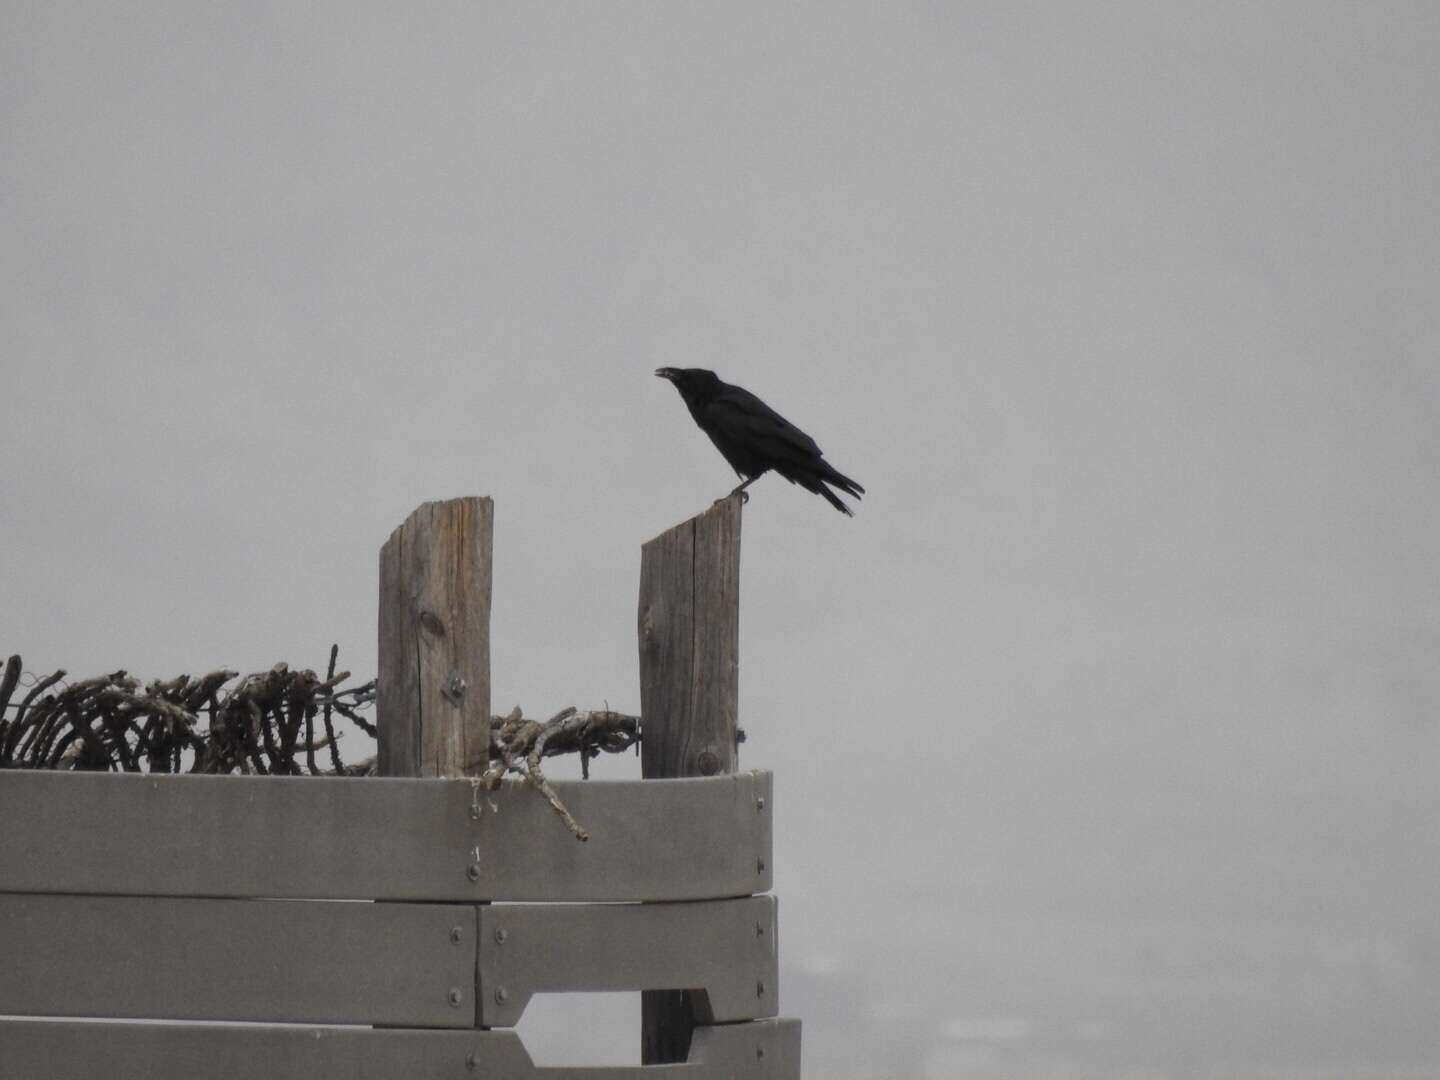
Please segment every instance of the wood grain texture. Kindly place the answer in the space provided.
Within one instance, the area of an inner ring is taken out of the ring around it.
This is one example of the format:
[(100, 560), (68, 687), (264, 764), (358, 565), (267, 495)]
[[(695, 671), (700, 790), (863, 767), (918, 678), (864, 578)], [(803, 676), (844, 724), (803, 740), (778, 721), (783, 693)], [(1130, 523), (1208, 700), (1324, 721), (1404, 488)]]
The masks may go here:
[[(737, 729), (740, 542), (743, 500), (737, 495), (719, 501), (703, 513), (657, 536), (642, 547), (638, 624), (643, 731), (642, 772), (646, 778), (698, 776), (732, 772), (738, 767)], [(688, 1053), (697, 1010), (687, 990), (646, 991), (642, 996), (642, 1060), (647, 1064), (683, 1061)]]
[(635, 904), (522, 904), (490, 905), (480, 908), (479, 957), (480, 1023), (485, 1026), (515, 1026), (532, 994), (544, 992), (629, 991), (671, 987), (690, 989), (701, 1023), (722, 1023), (776, 1016), (777, 959), (775, 897), (761, 896), (727, 901)]
[(467, 780), (107, 774), (0, 770), (0, 891), (98, 894), (460, 901), (509, 900), (595, 901), (715, 899), (764, 892), (771, 887), (772, 812), (755, 810), (758, 799), (771, 806), (771, 774), (752, 772), (711, 778), (658, 781), (554, 781), (559, 796), (593, 832), (589, 843), (578, 844), (536, 792), (520, 781), (506, 779), (495, 792), (475, 792)]
[(643, 720), (642, 769), (645, 777), (701, 776), (734, 771), (737, 765), (736, 730), (738, 691), (739, 574), (742, 500), (732, 496), (642, 546), (638, 625), (642, 713)]
[(472, 1027), (475, 1016), (476, 907), (464, 905), (398, 904), (0, 894), (0, 1014), (391, 1025), (418, 1027)]
[(516, 1033), (508, 1031), (370, 1030), (315, 1027), (194, 1026), (153, 1026), (85, 1021), (47, 1022), (0, 1020), (0, 1080), (387, 1080), (760, 1080), (800, 1080), (800, 1021), (790, 1019), (701, 1028), (696, 1032), (690, 1062), (666, 1067), (537, 1067)]
[(482, 770), (488, 759), (490, 715), (490, 661), (489, 638), (492, 587), (493, 505), (491, 498), (468, 497), (423, 504), (389, 537), (380, 552), (379, 642), (377, 704), (379, 772), (387, 776), (461, 776), (470, 768)]

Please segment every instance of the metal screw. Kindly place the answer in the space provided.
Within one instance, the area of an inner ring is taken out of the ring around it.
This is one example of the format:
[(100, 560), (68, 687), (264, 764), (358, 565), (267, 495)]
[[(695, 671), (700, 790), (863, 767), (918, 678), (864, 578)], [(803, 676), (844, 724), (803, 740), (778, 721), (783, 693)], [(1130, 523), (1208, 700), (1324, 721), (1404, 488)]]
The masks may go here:
[(765, 800), (763, 796), (757, 798), (756, 803), (757, 811), (763, 811), (765, 808)]
[(477, 1071), (479, 1062), (478, 1052), (473, 1050), (467, 1054), (465, 1061), (466, 1068), (471, 1071)]
[(457, 988), (453, 988), (449, 991), (448, 998), (449, 1004), (453, 1007), (459, 1007), (462, 1002), (463, 998), (462, 992)]
[(497, 944), (502, 944), (507, 940), (508, 934), (507, 930), (503, 928), (497, 928), (494, 932), (494, 939)]
[(504, 1004), (508, 998), (508, 993), (504, 987), (497, 987), (494, 993), (494, 999), (499, 1004)]
[(764, 936), (764, 925), (761, 923), (757, 923), (755, 929), (757, 937)]
[(713, 776), (719, 772), (721, 764), (718, 754), (713, 749), (706, 749), (699, 754), (697, 763), (702, 776)]
[(757, 1046), (756, 1053), (757, 1059), (762, 1059), (765, 1055), (765, 1051), (763, 1046)]
[(467, 870), (467, 877), (473, 882), (479, 880), (481, 872), (480, 867), (478, 863), (471, 863)]
[(756, 990), (757, 997), (763, 997), (765, 992), (765, 985), (763, 981), (757, 981)]
[(451, 928), (449, 937), (452, 944), (459, 944), (461, 941), (463, 936), (462, 929), (458, 926)]
[(762, 857), (757, 859), (757, 872), (762, 873), (765, 871), (766, 867), (765, 859)]
[(442, 689), (442, 695), (453, 703), (458, 705), (463, 698), (467, 689), (467, 682), (457, 673), (452, 672)]

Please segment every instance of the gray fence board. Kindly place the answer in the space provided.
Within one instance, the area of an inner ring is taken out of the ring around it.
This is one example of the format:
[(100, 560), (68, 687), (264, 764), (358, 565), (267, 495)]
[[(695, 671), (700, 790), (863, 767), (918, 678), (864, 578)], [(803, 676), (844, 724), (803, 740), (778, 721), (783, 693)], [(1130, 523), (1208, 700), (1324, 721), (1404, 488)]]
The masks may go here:
[(0, 1021), (0, 1080), (195, 1080), (416, 1080), (696, 1080), (800, 1080), (800, 1023), (796, 1020), (775, 1020), (697, 1029), (686, 1064), (643, 1067), (536, 1068), (516, 1034), (504, 1031), (473, 1032), (197, 1025), (146, 1025), (91, 1022)]
[(368, 1024), (416, 1027), (470, 1027), (474, 1024), (475, 907), (458, 905), (187, 899), (0, 894), (0, 1014)]
[(532, 993), (548, 992), (682, 989), (704, 991), (693, 996), (698, 1019), (704, 1023), (729, 1022), (777, 1015), (776, 900), (771, 896), (710, 902), (603, 905), (500, 904), (481, 908), (479, 925), (480, 1023), (486, 1026), (511, 1026), (518, 1023)]
[(538, 794), (515, 780), (477, 796), (465, 780), (163, 776), (0, 771), (0, 888), (7, 891), (223, 897), (267, 896), (399, 900), (684, 900), (732, 897), (767, 891), (771, 886), (771, 778), (768, 772), (676, 780), (554, 782), (557, 792), (593, 837), (588, 843), (577, 843)]

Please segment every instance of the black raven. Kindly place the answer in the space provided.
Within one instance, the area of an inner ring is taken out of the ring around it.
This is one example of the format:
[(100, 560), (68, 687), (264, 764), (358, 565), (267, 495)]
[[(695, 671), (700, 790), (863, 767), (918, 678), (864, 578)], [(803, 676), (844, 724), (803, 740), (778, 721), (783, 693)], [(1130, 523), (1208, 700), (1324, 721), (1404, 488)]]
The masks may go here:
[(854, 512), (825, 485), (831, 485), (858, 499), (865, 489), (827, 464), (816, 442), (745, 389), (724, 382), (706, 369), (661, 367), (654, 374), (674, 383), (694, 419), (744, 481), (730, 493), (741, 493), (760, 476), (772, 469), (790, 481), (824, 497), (838, 510), (852, 517)]

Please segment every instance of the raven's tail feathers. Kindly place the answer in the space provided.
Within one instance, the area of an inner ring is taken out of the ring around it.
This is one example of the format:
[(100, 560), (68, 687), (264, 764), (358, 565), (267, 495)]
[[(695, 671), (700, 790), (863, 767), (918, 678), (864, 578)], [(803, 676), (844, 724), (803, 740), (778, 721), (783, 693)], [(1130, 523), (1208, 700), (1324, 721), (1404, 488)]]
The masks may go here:
[(787, 480), (823, 497), (840, 512), (853, 517), (853, 511), (834, 494), (828, 484), (857, 499), (863, 494), (865, 488), (837, 471), (821, 459), (802, 470), (793, 467), (777, 466), (775, 470)]
[(840, 489), (849, 495), (858, 499), (866, 491), (861, 485), (840, 473), (827, 463), (822, 462), (825, 468), (822, 479), (828, 483)]
[(813, 490), (824, 497), (834, 507), (846, 515), (853, 517), (853, 511), (832, 492), (823, 481), (816, 480)]
[(853, 516), (853, 511), (834, 495), (832, 491), (824, 485), (829, 484), (858, 500), (865, 490), (862, 486), (839, 472), (822, 459), (820, 463), (823, 469), (818, 478), (817, 489), (831, 504), (848, 516)]

